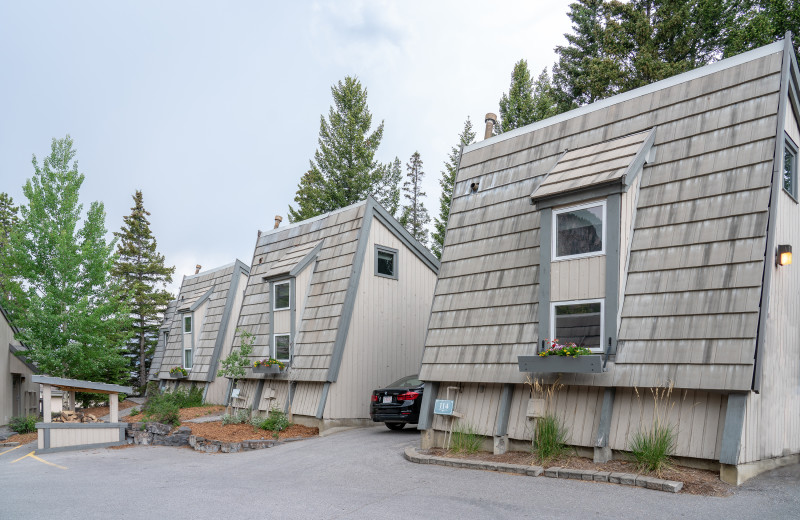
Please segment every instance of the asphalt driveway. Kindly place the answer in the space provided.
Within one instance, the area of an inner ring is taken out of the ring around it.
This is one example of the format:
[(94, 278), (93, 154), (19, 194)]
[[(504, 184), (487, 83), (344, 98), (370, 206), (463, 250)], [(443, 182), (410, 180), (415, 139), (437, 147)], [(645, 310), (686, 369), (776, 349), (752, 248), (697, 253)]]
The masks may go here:
[(404, 447), (419, 444), (419, 434), (412, 430), (393, 432), (380, 425), (297, 442), (265, 450), (234, 454), (202, 454), (191, 450), (162, 447), (134, 447), (120, 450), (104, 449), (26, 456), (32, 449), (22, 448), (0, 455), (0, 517), (5, 520), (47, 518), (157, 518), (162, 519), (245, 518), (456, 518), (460, 520), (492, 518), (678, 518), (771, 519), (800, 518), (800, 467), (782, 468), (751, 480), (729, 498), (698, 497), (600, 483), (522, 476), (409, 463), (402, 457)]

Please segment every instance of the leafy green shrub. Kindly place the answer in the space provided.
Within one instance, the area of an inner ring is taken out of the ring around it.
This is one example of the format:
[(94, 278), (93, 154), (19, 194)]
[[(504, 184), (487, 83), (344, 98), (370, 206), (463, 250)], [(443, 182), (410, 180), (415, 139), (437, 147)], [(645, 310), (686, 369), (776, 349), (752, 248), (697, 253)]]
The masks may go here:
[(545, 415), (537, 419), (535, 424), (532, 445), (533, 450), (541, 460), (546, 460), (560, 455), (566, 450), (567, 435), (567, 431), (558, 417), (552, 413), (546, 413)]
[(198, 407), (203, 405), (203, 393), (201, 387), (193, 387), (187, 391), (183, 389), (176, 390), (176, 391), (169, 394), (163, 394), (166, 395), (170, 395), (179, 408), (183, 408)]
[(223, 415), (222, 420), (222, 425), (235, 424), (242, 424), (250, 422), (249, 412), (246, 410), (240, 410), (231, 414), (227, 414)]
[(266, 430), (277, 432), (283, 431), (291, 425), (286, 415), (281, 411), (277, 409), (271, 409), (267, 417), (254, 419), (253, 425), (259, 428)]
[(160, 386), (158, 381), (149, 381), (146, 386), (145, 394), (149, 399), (157, 395), (161, 394)]
[(671, 426), (658, 423), (654, 423), (650, 429), (645, 431), (639, 431), (633, 435), (629, 447), (640, 469), (649, 471), (658, 472), (667, 467), (670, 463), (670, 456), (674, 451), (676, 443), (676, 436), (674, 430)]
[(460, 452), (469, 454), (478, 452), (482, 444), (482, 438), (471, 425), (462, 426), (459, 424), (452, 432), (450, 445), (450, 449), (455, 452)]
[(147, 406), (144, 412), (144, 422), (155, 422), (177, 426), (180, 424), (180, 408), (173, 400), (164, 398), (167, 394), (163, 394), (159, 399), (152, 399), (147, 402)]
[(9, 427), (10, 429), (20, 434), (32, 433), (37, 432), (36, 425), (38, 417), (34, 415), (28, 415), (26, 416), (18, 416), (10, 418)]
[(140, 412), (140, 410), (136, 407), (134, 407), (130, 409), (129, 415), (132, 416), (138, 415)]

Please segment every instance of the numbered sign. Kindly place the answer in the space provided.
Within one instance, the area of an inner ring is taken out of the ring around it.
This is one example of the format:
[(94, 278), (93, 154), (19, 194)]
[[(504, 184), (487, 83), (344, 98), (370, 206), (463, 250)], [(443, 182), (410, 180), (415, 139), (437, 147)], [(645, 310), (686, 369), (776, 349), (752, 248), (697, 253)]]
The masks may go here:
[(439, 400), (435, 400), (434, 413), (440, 415), (453, 415), (454, 401), (452, 400)]

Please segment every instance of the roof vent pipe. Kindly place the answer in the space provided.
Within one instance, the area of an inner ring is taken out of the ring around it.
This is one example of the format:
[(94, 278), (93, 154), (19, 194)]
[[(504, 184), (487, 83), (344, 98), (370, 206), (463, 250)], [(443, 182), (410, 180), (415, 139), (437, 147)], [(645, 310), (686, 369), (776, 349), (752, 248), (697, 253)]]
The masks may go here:
[(202, 267), (200, 264), (197, 264), (196, 267), (195, 275), (199, 274), (200, 271)]
[(493, 113), (486, 113), (485, 120), (486, 126), (484, 139), (487, 139), (493, 136), (493, 128), (497, 123), (497, 115)]
[(275, 229), (277, 229), (282, 221), (282, 217), (280, 215), (276, 215), (275, 218), (274, 230)]

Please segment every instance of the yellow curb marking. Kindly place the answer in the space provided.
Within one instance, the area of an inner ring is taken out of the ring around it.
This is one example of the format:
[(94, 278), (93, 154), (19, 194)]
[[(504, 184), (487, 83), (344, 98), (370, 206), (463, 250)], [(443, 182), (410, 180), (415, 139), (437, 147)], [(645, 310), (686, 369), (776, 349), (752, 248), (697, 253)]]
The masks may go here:
[(11, 462), (11, 464), (15, 463), (25, 458), (30, 457), (38, 461), (46, 464), (52, 466), (65, 470), (69, 468), (62, 466), (47, 461), (40, 458), (35, 455), (35, 450)]
[(24, 446), (25, 445), (19, 445), (17, 446), (12, 448), (1, 453), (0, 454), (1, 455), (3, 455), (10, 452), (20, 448)]

